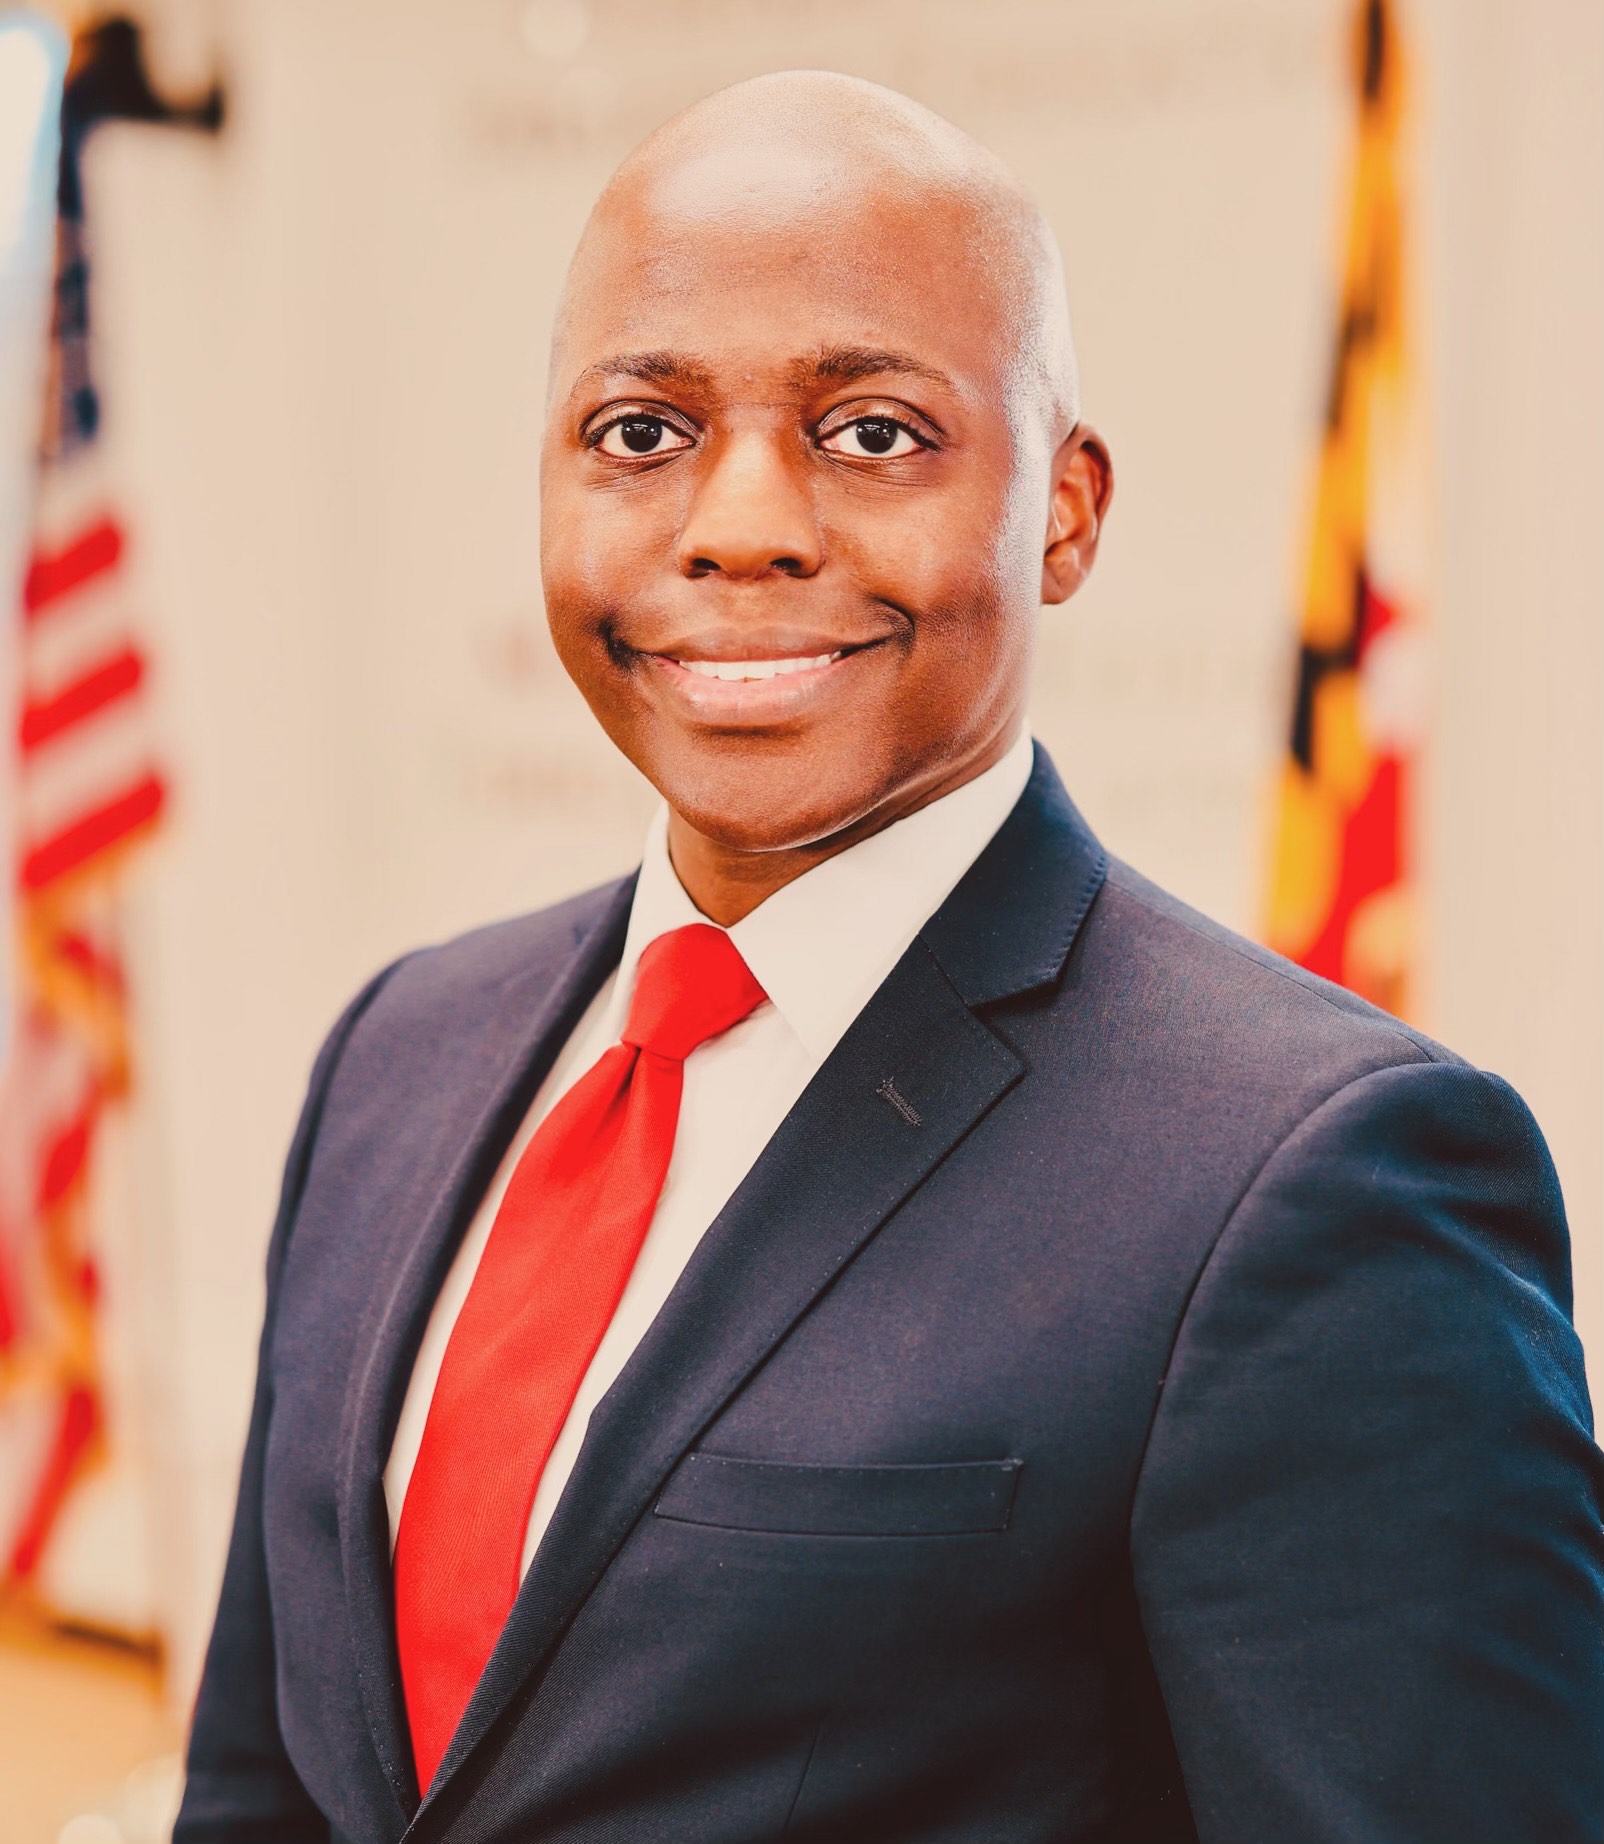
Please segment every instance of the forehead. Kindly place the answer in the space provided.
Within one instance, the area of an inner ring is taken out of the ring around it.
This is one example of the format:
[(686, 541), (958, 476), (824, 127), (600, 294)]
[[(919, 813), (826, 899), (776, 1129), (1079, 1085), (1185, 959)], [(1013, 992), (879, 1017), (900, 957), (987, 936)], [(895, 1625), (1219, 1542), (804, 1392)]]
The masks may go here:
[(983, 229), (963, 200), (908, 187), (823, 185), (726, 188), (719, 193), (678, 181), (609, 201), (591, 225), (570, 281), (556, 350), (559, 390), (615, 352), (693, 353), (721, 383), (741, 374), (797, 381), (821, 352), (881, 350), (900, 354), (979, 393), (1004, 390), (1015, 365), (1021, 329), (1017, 289), (1010, 293)]

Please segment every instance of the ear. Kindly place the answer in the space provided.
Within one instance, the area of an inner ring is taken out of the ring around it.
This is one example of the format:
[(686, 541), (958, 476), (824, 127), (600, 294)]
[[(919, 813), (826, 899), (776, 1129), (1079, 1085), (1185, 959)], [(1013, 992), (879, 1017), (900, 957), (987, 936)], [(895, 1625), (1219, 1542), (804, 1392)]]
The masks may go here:
[(1049, 513), (1043, 562), (1042, 601), (1048, 604), (1060, 604), (1073, 595), (1090, 573), (1113, 490), (1113, 469), (1106, 446), (1090, 425), (1079, 423), (1058, 449), (1053, 459)]

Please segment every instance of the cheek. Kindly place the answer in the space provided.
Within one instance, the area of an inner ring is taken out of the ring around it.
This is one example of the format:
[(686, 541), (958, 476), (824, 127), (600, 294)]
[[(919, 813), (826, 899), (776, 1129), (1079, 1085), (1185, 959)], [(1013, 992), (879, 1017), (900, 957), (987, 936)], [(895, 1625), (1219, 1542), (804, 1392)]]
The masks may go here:
[(578, 522), (554, 523), (552, 507), (548, 505), (543, 516), (541, 590), (547, 623), (556, 652), (566, 672), (594, 708), (620, 697), (619, 674), (606, 640), (609, 618), (624, 599), (629, 572), (618, 564), (615, 551), (603, 543), (593, 542)]
[(1041, 536), (1032, 518), (1032, 496), (1020, 490), (1020, 474), (1011, 454), (1000, 446), (998, 452), (967, 455), (939, 491), (841, 505), (837, 535), (851, 551), (853, 572), (868, 591), (932, 619), (971, 619), (987, 610), (1033, 612), (1039, 601)]
[(971, 723), (990, 724), (1001, 700), (1021, 697), (1029, 672), (1040, 601), (1042, 531), (1037, 531), (1032, 498), (1012, 485), (988, 495), (971, 495), (961, 512), (953, 508), (909, 555), (904, 579), (918, 620), (920, 645), (914, 649), (909, 717), (931, 731), (958, 735)]
[(640, 587), (652, 569), (661, 567), (666, 548), (671, 558), (674, 515), (663, 494), (624, 490), (586, 490), (562, 479), (560, 473), (544, 485), (541, 515), (541, 565), (548, 601), (560, 600), (568, 617), (600, 620)]
[(915, 642), (909, 663), (919, 677), (944, 675), (966, 661), (971, 670), (980, 658), (1006, 644), (1008, 634), (1035, 614), (1040, 563), (1033, 574), (1021, 568), (1022, 550), (1000, 504), (947, 509), (932, 503), (912, 519), (904, 518), (880, 531), (861, 529), (854, 541), (854, 572), (865, 593), (901, 607), (913, 621)]
[[(542, 579), (554, 628), (559, 618), (568, 626), (599, 621), (617, 599), (619, 588), (630, 575), (623, 545), (608, 540), (604, 525), (582, 503), (569, 512), (561, 508), (546, 510), (542, 547)], [(618, 536), (627, 539), (627, 530)]]
[(623, 715), (611, 709), (619, 700), (618, 678), (587, 601), (568, 596), (561, 584), (544, 583), (544, 596), (547, 624), (560, 665), (596, 718), (611, 735)]

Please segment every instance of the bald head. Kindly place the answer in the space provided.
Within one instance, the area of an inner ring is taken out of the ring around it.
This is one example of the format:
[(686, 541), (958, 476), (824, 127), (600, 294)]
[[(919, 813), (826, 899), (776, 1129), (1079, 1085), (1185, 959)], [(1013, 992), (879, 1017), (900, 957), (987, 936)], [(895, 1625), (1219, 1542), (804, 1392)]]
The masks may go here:
[[(643, 270), (674, 267), (678, 247), (750, 233), (749, 264), (768, 262), (781, 241), (787, 263), (834, 270), (844, 296), (884, 283), (887, 276), (872, 274), (878, 248), (884, 263), (905, 263), (904, 286), (962, 290), (993, 330), (1010, 380), (1010, 410), (1036, 421), (1050, 446), (1063, 438), (1079, 418), (1079, 393), (1060, 251), (1040, 211), (1000, 160), (953, 124), (896, 91), (828, 71), (793, 71), (762, 76), (714, 93), (658, 128), (620, 165), (591, 214), (570, 270), (555, 330), (553, 380), (557, 382), (575, 307), (615, 279), (620, 258)], [(849, 225), (870, 237), (842, 235)]]

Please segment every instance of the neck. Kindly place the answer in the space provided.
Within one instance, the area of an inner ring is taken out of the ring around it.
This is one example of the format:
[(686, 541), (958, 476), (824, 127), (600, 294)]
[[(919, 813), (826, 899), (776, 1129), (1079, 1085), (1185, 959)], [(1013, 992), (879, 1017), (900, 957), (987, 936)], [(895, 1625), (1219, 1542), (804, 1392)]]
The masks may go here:
[(816, 841), (764, 851), (740, 850), (702, 834), (676, 811), (670, 809), (668, 835), (670, 859), (681, 884), (703, 916), (725, 928), (735, 925), (776, 892), (812, 868), (961, 787), (995, 765), (1007, 754), (1018, 732), (1010, 728), (970, 760), (942, 765), (934, 775), (905, 784), (860, 819)]

